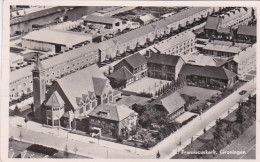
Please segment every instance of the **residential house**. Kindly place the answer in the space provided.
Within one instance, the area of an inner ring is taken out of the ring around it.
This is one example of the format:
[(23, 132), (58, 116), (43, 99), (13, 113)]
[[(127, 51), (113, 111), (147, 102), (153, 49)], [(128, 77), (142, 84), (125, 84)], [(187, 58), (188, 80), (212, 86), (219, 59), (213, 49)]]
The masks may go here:
[(244, 79), (249, 72), (255, 70), (256, 70), (256, 44), (253, 45), (253, 46), (246, 49), (242, 51), (228, 61), (225, 65), (226, 68), (233, 72), (237, 74), (239, 79)]
[(110, 75), (107, 77), (111, 79), (111, 83), (114, 85), (117, 83), (124, 83), (119, 85), (121, 85), (124, 87), (142, 78), (147, 76), (147, 63), (146, 58), (138, 53), (125, 58), (114, 66), (114, 72)]
[(182, 67), (185, 63), (183, 59), (179, 56), (170, 55), (158, 54), (152, 53), (147, 57), (148, 75), (149, 77), (161, 79), (170, 80), (177, 80), (179, 76), (179, 73)]
[(163, 98), (156, 102), (154, 108), (152, 108), (156, 111), (163, 111), (167, 113), (170, 120), (174, 120), (175, 119), (183, 113), (184, 113), (185, 109), (185, 103), (186, 103), (182, 96), (177, 92), (175, 92), (171, 94), (170, 95)]
[(239, 42), (243, 42), (254, 43), (256, 42), (256, 37), (257, 35), (256, 30), (256, 26), (255, 26), (242, 25), (238, 26), (238, 28), (236, 37)]
[(124, 135), (129, 134), (129, 132), (136, 124), (138, 116), (136, 112), (124, 105), (110, 104), (105, 104), (103, 103), (95, 108), (89, 115), (90, 121), (89, 119), (90, 129), (90, 133), (92, 129), (93, 130), (100, 130), (100, 132), (101, 136), (112, 137), (116, 137), (119, 135)]

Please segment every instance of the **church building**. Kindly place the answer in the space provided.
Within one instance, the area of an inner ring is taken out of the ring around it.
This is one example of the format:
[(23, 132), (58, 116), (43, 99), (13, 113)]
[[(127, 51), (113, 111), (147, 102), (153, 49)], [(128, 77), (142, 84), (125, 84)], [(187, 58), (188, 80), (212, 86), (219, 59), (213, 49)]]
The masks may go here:
[(34, 101), (34, 107), (35, 111), (40, 108), (40, 113), (41, 123), (52, 126), (61, 126), (69, 129), (76, 128), (76, 122), (83, 119), (88, 118), (88, 115), (94, 108), (103, 103), (114, 103), (116, 96), (121, 94), (113, 90), (108, 80), (99, 69), (97, 65), (93, 65), (81, 70), (54, 81), (47, 94), (45, 88), (44, 73), (44, 69), (40, 63), (39, 59), (37, 59), (34, 70), (32, 71), (33, 75)]

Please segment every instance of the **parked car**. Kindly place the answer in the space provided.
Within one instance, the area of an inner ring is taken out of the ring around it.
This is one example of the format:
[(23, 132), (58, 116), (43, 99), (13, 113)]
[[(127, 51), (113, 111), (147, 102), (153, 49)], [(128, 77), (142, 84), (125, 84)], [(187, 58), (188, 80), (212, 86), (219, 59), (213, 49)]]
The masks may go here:
[(243, 91), (239, 92), (240, 95), (244, 95), (247, 91), (245, 90), (241, 90)]

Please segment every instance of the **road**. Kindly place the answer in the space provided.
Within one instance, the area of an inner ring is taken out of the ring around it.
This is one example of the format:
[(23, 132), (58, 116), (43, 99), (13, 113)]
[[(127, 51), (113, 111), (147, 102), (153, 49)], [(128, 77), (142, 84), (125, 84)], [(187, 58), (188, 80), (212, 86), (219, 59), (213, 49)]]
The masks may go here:
[[(40, 125), (33, 127), (33, 123), (32, 121), (30, 126), (27, 122), (27, 129), (25, 125), (21, 128), (17, 127), (16, 122), (22, 123), (22, 120), (13, 120), (10, 116), (10, 129), (9, 136), (12, 136), (16, 139), (20, 140), (19, 136), (22, 131), (22, 136), (21, 140), (25, 142), (36, 143), (55, 148), (60, 150), (64, 150), (66, 145), (68, 145), (69, 152), (74, 153), (75, 147), (77, 147), (78, 152), (77, 150), (76, 154), (93, 158), (155, 158), (157, 152), (159, 151), (162, 158), (168, 158), (173, 157), (176, 153), (189, 144), (192, 136), (195, 138), (199, 135), (203, 133), (203, 129), (215, 124), (216, 119), (222, 118), (227, 115), (227, 112), (230, 108), (230, 111), (236, 109), (239, 101), (244, 98), (254, 91), (256, 87), (255, 83), (252, 81), (247, 83), (240, 88), (235, 92), (207, 111), (199, 117), (195, 118), (194, 120), (183, 127), (165, 139), (154, 147), (149, 150), (140, 149), (136, 149), (133, 147), (123, 145), (116, 143), (100, 140), (98, 145), (96, 139), (81, 136), (73, 137), (71, 134), (67, 140), (66, 135), (62, 134), (63, 130), (58, 131), (61, 132), (56, 134), (57, 130), (39, 126)], [(238, 94), (243, 88), (249, 92), (242, 96)], [(182, 144), (180, 147), (179, 143), (180, 139)]]

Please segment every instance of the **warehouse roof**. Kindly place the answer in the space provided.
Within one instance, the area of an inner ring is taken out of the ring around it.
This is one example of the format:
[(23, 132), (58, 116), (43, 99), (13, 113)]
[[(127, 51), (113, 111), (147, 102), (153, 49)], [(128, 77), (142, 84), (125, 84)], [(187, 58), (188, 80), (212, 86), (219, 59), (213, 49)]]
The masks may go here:
[(85, 21), (94, 22), (108, 24), (112, 24), (118, 21), (122, 21), (120, 19), (116, 18), (109, 17), (105, 17), (93, 15), (89, 15), (84, 18)]
[(152, 20), (156, 18), (151, 14), (145, 14), (147, 15), (140, 16), (139, 19), (144, 23), (152, 21)]
[(22, 38), (23, 39), (31, 40), (40, 42), (44, 42), (54, 44), (64, 45), (68, 47), (71, 47), (78, 44), (82, 43), (86, 41), (92, 41), (92, 37), (74, 32), (70, 32), (54, 30), (38, 30), (40, 31), (35, 31), (31, 32)]
[(232, 46), (219, 45), (210, 43), (206, 45), (203, 49), (205, 50), (218, 51), (230, 53), (239, 53), (242, 49), (238, 47)]
[(240, 25), (238, 28), (237, 34), (245, 35), (252, 36), (256, 36), (256, 26), (250, 26), (244, 25)]

